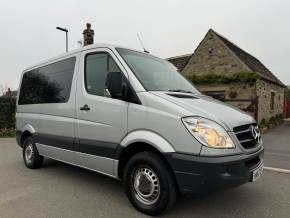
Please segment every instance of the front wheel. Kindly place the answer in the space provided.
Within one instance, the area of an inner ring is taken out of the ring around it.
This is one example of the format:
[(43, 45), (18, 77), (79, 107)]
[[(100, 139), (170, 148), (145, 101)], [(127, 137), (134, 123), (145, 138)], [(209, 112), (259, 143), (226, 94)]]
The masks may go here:
[(168, 168), (160, 156), (152, 152), (142, 152), (133, 156), (128, 162), (125, 168), (123, 178), (125, 190), (130, 201), (136, 209), (146, 214), (155, 216), (160, 214), (171, 207), (174, 203), (176, 199), (176, 189), (174, 180)]

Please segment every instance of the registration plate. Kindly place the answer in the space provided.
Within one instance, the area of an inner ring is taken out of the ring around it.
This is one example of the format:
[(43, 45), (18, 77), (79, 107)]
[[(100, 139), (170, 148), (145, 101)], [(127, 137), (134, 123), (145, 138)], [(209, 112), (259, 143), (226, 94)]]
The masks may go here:
[(262, 164), (252, 172), (252, 178), (251, 182), (255, 182), (262, 174), (263, 170), (263, 164)]

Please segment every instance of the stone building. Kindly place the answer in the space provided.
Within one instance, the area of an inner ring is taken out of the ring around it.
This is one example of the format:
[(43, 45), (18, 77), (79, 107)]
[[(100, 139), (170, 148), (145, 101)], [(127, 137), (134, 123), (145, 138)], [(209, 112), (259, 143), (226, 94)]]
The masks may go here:
[(168, 60), (175, 65), (182, 74), (192, 80), (200, 91), (215, 98), (217, 98), (252, 114), (259, 123), (264, 118), (267, 122), (272, 117), (278, 115), (283, 114), (284, 102), (284, 91), (285, 85), (266, 67), (257, 59), (230, 41), (213, 30), (211, 28), (205, 36), (196, 49), (193, 54), (184, 55), (175, 57), (168, 58)]
[(287, 86), (285, 90), (285, 96), (286, 94), (285, 99), (285, 107), (284, 112), (285, 118), (290, 118), (290, 86)]
[(17, 96), (17, 91), (11, 91), (11, 90), (9, 87), (7, 91), (2, 97), (9, 97), (16, 98)]

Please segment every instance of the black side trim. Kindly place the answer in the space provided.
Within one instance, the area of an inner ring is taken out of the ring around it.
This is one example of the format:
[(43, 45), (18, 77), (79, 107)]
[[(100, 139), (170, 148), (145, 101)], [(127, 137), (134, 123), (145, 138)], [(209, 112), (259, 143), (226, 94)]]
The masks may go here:
[(121, 156), (121, 154), (125, 147), (120, 145), (119, 144), (116, 148), (114, 157), (115, 157), (116, 160), (119, 160)]
[(71, 137), (58, 136), (54, 135), (44, 134), (35, 134), (34, 137), (36, 143), (44, 144), (47, 145), (63, 149), (70, 150), (74, 151), (75, 149), (75, 139)]
[(117, 149), (118, 145), (117, 143), (113, 143), (97, 141), (84, 139), (80, 139), (79, 142), (79, 152), (83, 153), (105, 157), (114, 159), (115, 157), (116, 147)]
[(21, 146), (22, 146), (21, 143), (21, 141), (22, 131), (18, 130), (16, 132), (16, 140), (18, 145)]
[(59, 136), (46, 134), (35, 134), (34, 136), (35, 142), (46, 145), (54, 147), (68, 150), (72, 151), (76, 151), (82, 153), (110, 158), (115, 159), (115, 155), (117, 147), (119, 147), (117, 143), (104, 142), (100, 141), (91, 140), (83, 139), (77, 139), (70, 137)]

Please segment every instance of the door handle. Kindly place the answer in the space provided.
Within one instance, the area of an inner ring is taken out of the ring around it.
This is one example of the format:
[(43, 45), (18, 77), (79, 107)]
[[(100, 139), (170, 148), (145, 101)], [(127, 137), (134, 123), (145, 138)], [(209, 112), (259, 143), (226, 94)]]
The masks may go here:
[(91, 110), (90, 109), (90, 107), (86, 104), (82, 107), (80, 107), (80, 110), (87, 111)]

